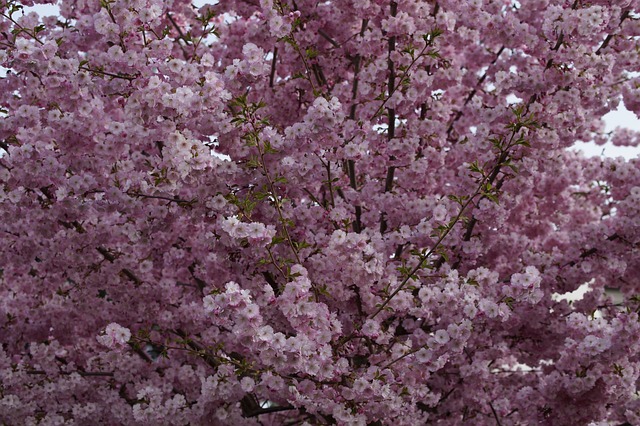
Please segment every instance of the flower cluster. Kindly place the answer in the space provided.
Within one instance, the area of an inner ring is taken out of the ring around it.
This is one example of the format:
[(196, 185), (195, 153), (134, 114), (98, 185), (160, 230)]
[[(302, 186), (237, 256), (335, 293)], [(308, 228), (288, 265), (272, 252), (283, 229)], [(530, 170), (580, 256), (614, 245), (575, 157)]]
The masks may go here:
[(107, 325), (103, 333), (97, 336), (97, 339), (99, 343), (109, 348), (114, 349), (121, 349), (125, 347), (127, 343), (131, 338), (131, 333), (129, 329), (121, 326), (116, 323), (111, 323)]
[[(0, 0), (0, 146), (0, 424), (266, 425), (297, 424), (377, 425), (466, 424), (638, 424), (640, 369), (640, 258), (640, 160), (585, 157), (571, 149), (577, 140), (637, 147), (638, 133), (624, 128), (606, 133), (602, 118), (621, 104), (640, 115), (637, 65), (640, 61), (637, 1), (394, 1), (224, 0), (194, 8), (188, 0), (58, 1)], [(23, 7), (56, 2), (60, 17), (41, 17)]]
[(249, 222), (251, 223), (240, 222), (238, 218), (232, 216), (221, 221), (221, 229), (228, 233), (233, 238), (238, 239), (242, 239), (246, 238), (253, 243), (257, 243), (261, 242), (265, 244), (270, 242), (276, 233), (275, 227), (272, 225), (267, 225), (257, 222)]

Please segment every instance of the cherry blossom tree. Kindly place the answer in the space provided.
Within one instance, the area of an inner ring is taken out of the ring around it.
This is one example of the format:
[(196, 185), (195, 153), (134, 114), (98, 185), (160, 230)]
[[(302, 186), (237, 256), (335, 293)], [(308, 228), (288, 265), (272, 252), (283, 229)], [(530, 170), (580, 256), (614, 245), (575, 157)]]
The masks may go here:
[[(601, 117), (621, 104), (640, 115), (640, 2), (636, 0), (224, 0), (197, 8), (185, 0), (61, 0), (59, 17), (40, 17), (22, 7), (55, 1), (0, 0), (0, 65), (8, 71), (0, 80), (0, 147), (0, 421), (4, 424), (250, 425), (523, 424), (640, 424), (640, 296), (640, 164), (637, 159), (587, 158), (568, 149), (578, 140), (637, 146), (639, 134), (625, 130), (606, 135)], [(580, 301), (558, 297), (588, 285)], [(618, 288), (624, 301), (613, 301), (605, 289)]]

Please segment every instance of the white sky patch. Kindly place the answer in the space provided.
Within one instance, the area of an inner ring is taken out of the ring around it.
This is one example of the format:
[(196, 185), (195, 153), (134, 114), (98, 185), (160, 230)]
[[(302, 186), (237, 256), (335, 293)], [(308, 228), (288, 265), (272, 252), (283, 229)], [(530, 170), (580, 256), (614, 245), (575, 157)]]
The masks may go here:
[(509, 94), (506, 98), (506, 100), (507, 104), (512, 105), (517, 103), (521, 103), (523, 100), (524, 99), (520, 98), (514, 94)]
[(217, 0), (195, 0), (193, 1), (192, 2), (193, 6), (199, 8), (207, 4), (214, 5), (219, 3), (219, 1)]
[(587, 292), (591, 291), (590, 282), (582, 284), (579, 288), (574, 291), (562, 294), (555, 293), (551, 296), (554, 301), (559, 301), (563, 300), (572, 301), (581, 300)]
[[(604, 145), (600, 146), (592, 142), (578, 142), (572, 147), (582, 152), (589, 157), (599, 156), (606, 157), (616, 157), (621, 156), (628, 160), (637, 157), (640, 153), (640, 147), (618, 146), (608, 143)], [(605, 131), (610, 132), (619, 127), (633, 130), (640, 131), (640, 119), (632, 112), (626, 109), (621, 101), (616, 111), (610, 112), (603, 117), (605, 124)]]
[(42, 16), (55, 16), (59, 15), (60, 11), (59, 6), (51, 4), (43, 4), (39, 5), (29, 6), (24, 6), (23, 9), (24, 14), (27, 14), (31, 12), (35, 12)]

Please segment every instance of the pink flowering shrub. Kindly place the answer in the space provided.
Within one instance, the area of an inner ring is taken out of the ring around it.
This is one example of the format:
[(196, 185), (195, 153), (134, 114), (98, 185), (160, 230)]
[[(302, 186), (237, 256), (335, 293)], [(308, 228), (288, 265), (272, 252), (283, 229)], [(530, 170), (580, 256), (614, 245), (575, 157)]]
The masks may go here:
[[(621, 104), (640, 115), (639, 1), (381, 0), (222, 0), (196, 9), (187, 0), (0, 1), (0, 120), (0, 424), (251, 425), (591, 424), (640, 424), (640, 280), (640, 164), (637, 159), (587, 158), (568, 149), (578, 140), (637, 147), (639, 134), (625, 129), (606, 134), (601, 117)], [(42, 18), (21, 8), (34, 3), (58, 3), (61, 16)], [(558, 297), (585, 285), (589, 289), (580, 301)], [(610, 298), (607, 288), (619, 289), (623, 301)]]

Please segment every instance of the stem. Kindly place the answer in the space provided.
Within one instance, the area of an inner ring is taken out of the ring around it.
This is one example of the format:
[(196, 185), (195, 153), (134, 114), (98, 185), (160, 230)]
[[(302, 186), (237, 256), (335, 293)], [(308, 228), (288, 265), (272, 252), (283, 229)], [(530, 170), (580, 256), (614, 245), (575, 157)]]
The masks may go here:
[[(473, 201), (482, 191), (490, 177), (498, 174), (503, 161), (506, 161), (506, 156), (508, 151), (511, 147), (511, 142), (516, 133), (514, 129), (511, 139), (503, 151), (502, 151), (497, 163), (490, 174), (483, 176), (475, 191), (461, 207), (456, 216), (450, 221), (446, 231), (443, 232), (433, 246), (424, 254), (420, 255), (418, 264), (414, 267), (411, 270), (403, 280), (391, 294), (386, 299), (367, 319), (374, 319), (388, 304), (406, 285), (414, 276), (416, 272), (422, 268), (425, 263), (438, 248), (460, 220), (462, 215)], [(355, 326), (352, 332), (347, 336), (340, 339), (337, 345), (340, 346), (349, 341), (365, 322), (363, 322)]]
[(450, 223), (445, 232), (444, 231), (432, 248), (425, 254), (420, 257), (420, 261), (411, 271), (398, 287), (393, 291), (385, 301), (369, 318), (373, 318), (382, 310), (397, 293), (403, 289), (406, 284), (418, 270), (422, 268), (427, 259), (435, 252), (442, 242), (460, 220), (464, 212), (477, 196), (480, 194), (487, 183), (492, 183), (496, 178), (501, 170), (502, 165), (508, 160), (508, 152), (513, 146), (513, 140), (519, 131), (514, 128), (508, 143), (501, 151), (496, 164), (489, 175), (484, 175), (475, 191), (461, 207), (457, 215)]
[(419, 262), (407, 275), (400, 284), (369, 318), (372, 319), (380, 313), (391, 300), (396, 295), (400, 292), (417, 271), (421, 269), (428, 258), (435, 252), (442, 242), (449, 234), (460, 219), (463, 213), (472, 201), (481, 191), (485, 183), (486, 179), (485, 177), (474, 193), (463, 205), (449, 227), (439, 238), (431, 249), (426, 254), (421, 256)]
[(132, 81), (139, 77), (138, 76), (125, 74), (115, 74), (107, 72), (101, 70), (93, 69), (87, 67), (81, 66), (79, 69), (87, 71), (91, 73), (98, 74), (111, 77), (114, 78), (124, 79), (130, 81)]
[[(354, 79), (352, 87), (352, 102), (350, 110), (349, 119), (355, 120), (357, 106), (356, 101), (359, 82), (359, 76), (361, 65), (361, 55), (357, 54), (354, 60)], [(352, 189), (357, 190), (355, 160), (347, 160), (347, 173), (349, 178), (349, 182)], [(355, 220), (352, 225), (354, 232), (359, 233), (362, 231), (361, 217), (362, 213), (361, 206), (354, 206), (355, 212)], [(368, 20), (366, 19), (362, 21), (361, 29), (359, 35), (362, 37), (368, 25)], [(333, 194), (331, 194), (332, 198), (333, 201)]]
[(137, 197), (153, 199), (165, 200), (170, 202), (181, 203), (191, 203), (195, 200), (188, 201), (190, 200), (185, 200), (177, 198), (173, 198), (166, 196), (149, 195), (136, 192), (127, 192), (127, 195)]
[[(177, 31), (179, 35), (178, 39), (181, 39), (185, 42), (186, 46), (190, 44), (188, 40), (185, 36), (181, 29), (175, 21), (172, 16), (168, 11), (166, 14), (168, 19)], [(184, 46), (183, 46), (176, 40), (177, 44), (179, 45), (181, 50), (182, 50), (184, 59), (186, 60), (190, 57), (189, 56)], [(194, 50), (194, 54), (195, 56), (195, 52)]]
[(302, 264), (297, 250), (294, 245), (286, 224), (286, 220), (284, 217), (280, 204), (280, 198), (276, 190), (265, 163), (264, 153), (260, 148), (259, 142), (257, 144), (258, 151), (261, 159), (261, 165), (265, 175), (269, 189), (274, 199), (274, 204), (280, 220), (285, 236), (294, 255), (298, 264)]
[(335, 207), (335, 201), (333, 191), (333, 187), (332, 182), (330, 162), (327, 162), (326, 166), (328, 179), (328, 183), (330, 196), (331, 207)]
[(490, 66), (495, 64), (504, 50), (506, 46), (501, 46), (496, 55), (489, 65), (487, 69), (479, 79), (474, 89), (471, 90), (464, 103), (462, 108), (456, 114), (456, 115), (449, 125), (446, 132), (448, 138), (453, 130), (455, 123), (461, 118), (463, 114), (463, 110), (473, 98), (476, 94), (479, 88), (486, 78), (488, 74), (489, 68)]
[(329, 36), (324, 30), (320, 29), (318, 30), (318, 34), (326, 40), (332, 45), (336, 48), (340, 47), (339, 43), (338, 43)]
[(305, 69), (308, 76), (307, 79), (311, 85), (312, 90), (315, 94), (316, 88), (311, 77), (312, 74), (315, 75), (305, 58), (305, 55), (301, 51), (299, 46), (292, 33), (291, 38), (292, 43), (291, 43), (294, 49), (301, 59), (303, 63)]
[[(264, 175), (267, 180), (267, 184), (270, 192), (273, 197), (276, 210), (286, 239), (290, 248), (293, 253), (297, 263), (303, 265), (293, 240), (290, 235), (288, 227), (281, 208), (280, 197), (277, 192), (266, 165), (265, 154), (260, 145), (259, 138), (256, 138), (256, 145), (260, 158), (260, 162)], [(319, 294), (317, 289), (313, 283), (311, 283), (316, 301), (319, 299)], [(258, 133), (258, 132), (253, 122), (251, 125), (254, 132)]]
[(287, 278), (287, 277), (285, 273), (281, 267), (277, 263), (270, 248), (267, 247), (267, 251), (269, 255), (269, 257), (272, 263), (283, 277), (285, 280), (286, 282)]
[(501, 423), (498, 416), (496, 411), (491, 402), (489, 402), (489, 407), (490, 405), (491, 410), (496, 421), (497, 426), (501, 426)]
[[(142, 284), (142, 280), (140, 280), (130, 269), (124, 268), (119, 272), (137, 285)], [(117, 256), (113, 255), (109, 250), (105, 248), (100, 246), (95, 249), (107, 260), (111, 263), (115, 261)]]
[(372, 120), (377, 116), (378, 116), (390, 98), (400, 86), (404, 80), (407, 76), (410, 70), (421, 57), (429, 46), (429, 44), (427, 43), (404, 71), (401, 75), (399, 79), (400, 83), (397, 84), (384, 100), (380, 106), (372, 116), (371, 119)]
[[(25, 33), (31, 37), (37, 42), (42, 45), (44, 44), (36, 35), (29, 30), (23, 27), (10, 16), (3, 13), (1, 13), (0, 16), (4, 17), (13, 23), (20, 31)], [(14, 45), (15, 43), (15, 39), (17, 35), (17, 33), (15, 37), (14, 35)]]
[(424, 347), (422, 346), (419, 347), (411, 350), (399, 357), (391, 361), (382, 367), (381, 370), (383, 370), (387, 369), (393, 365), (394, 364), (408, 356), (413, 354), (417, 352)]

